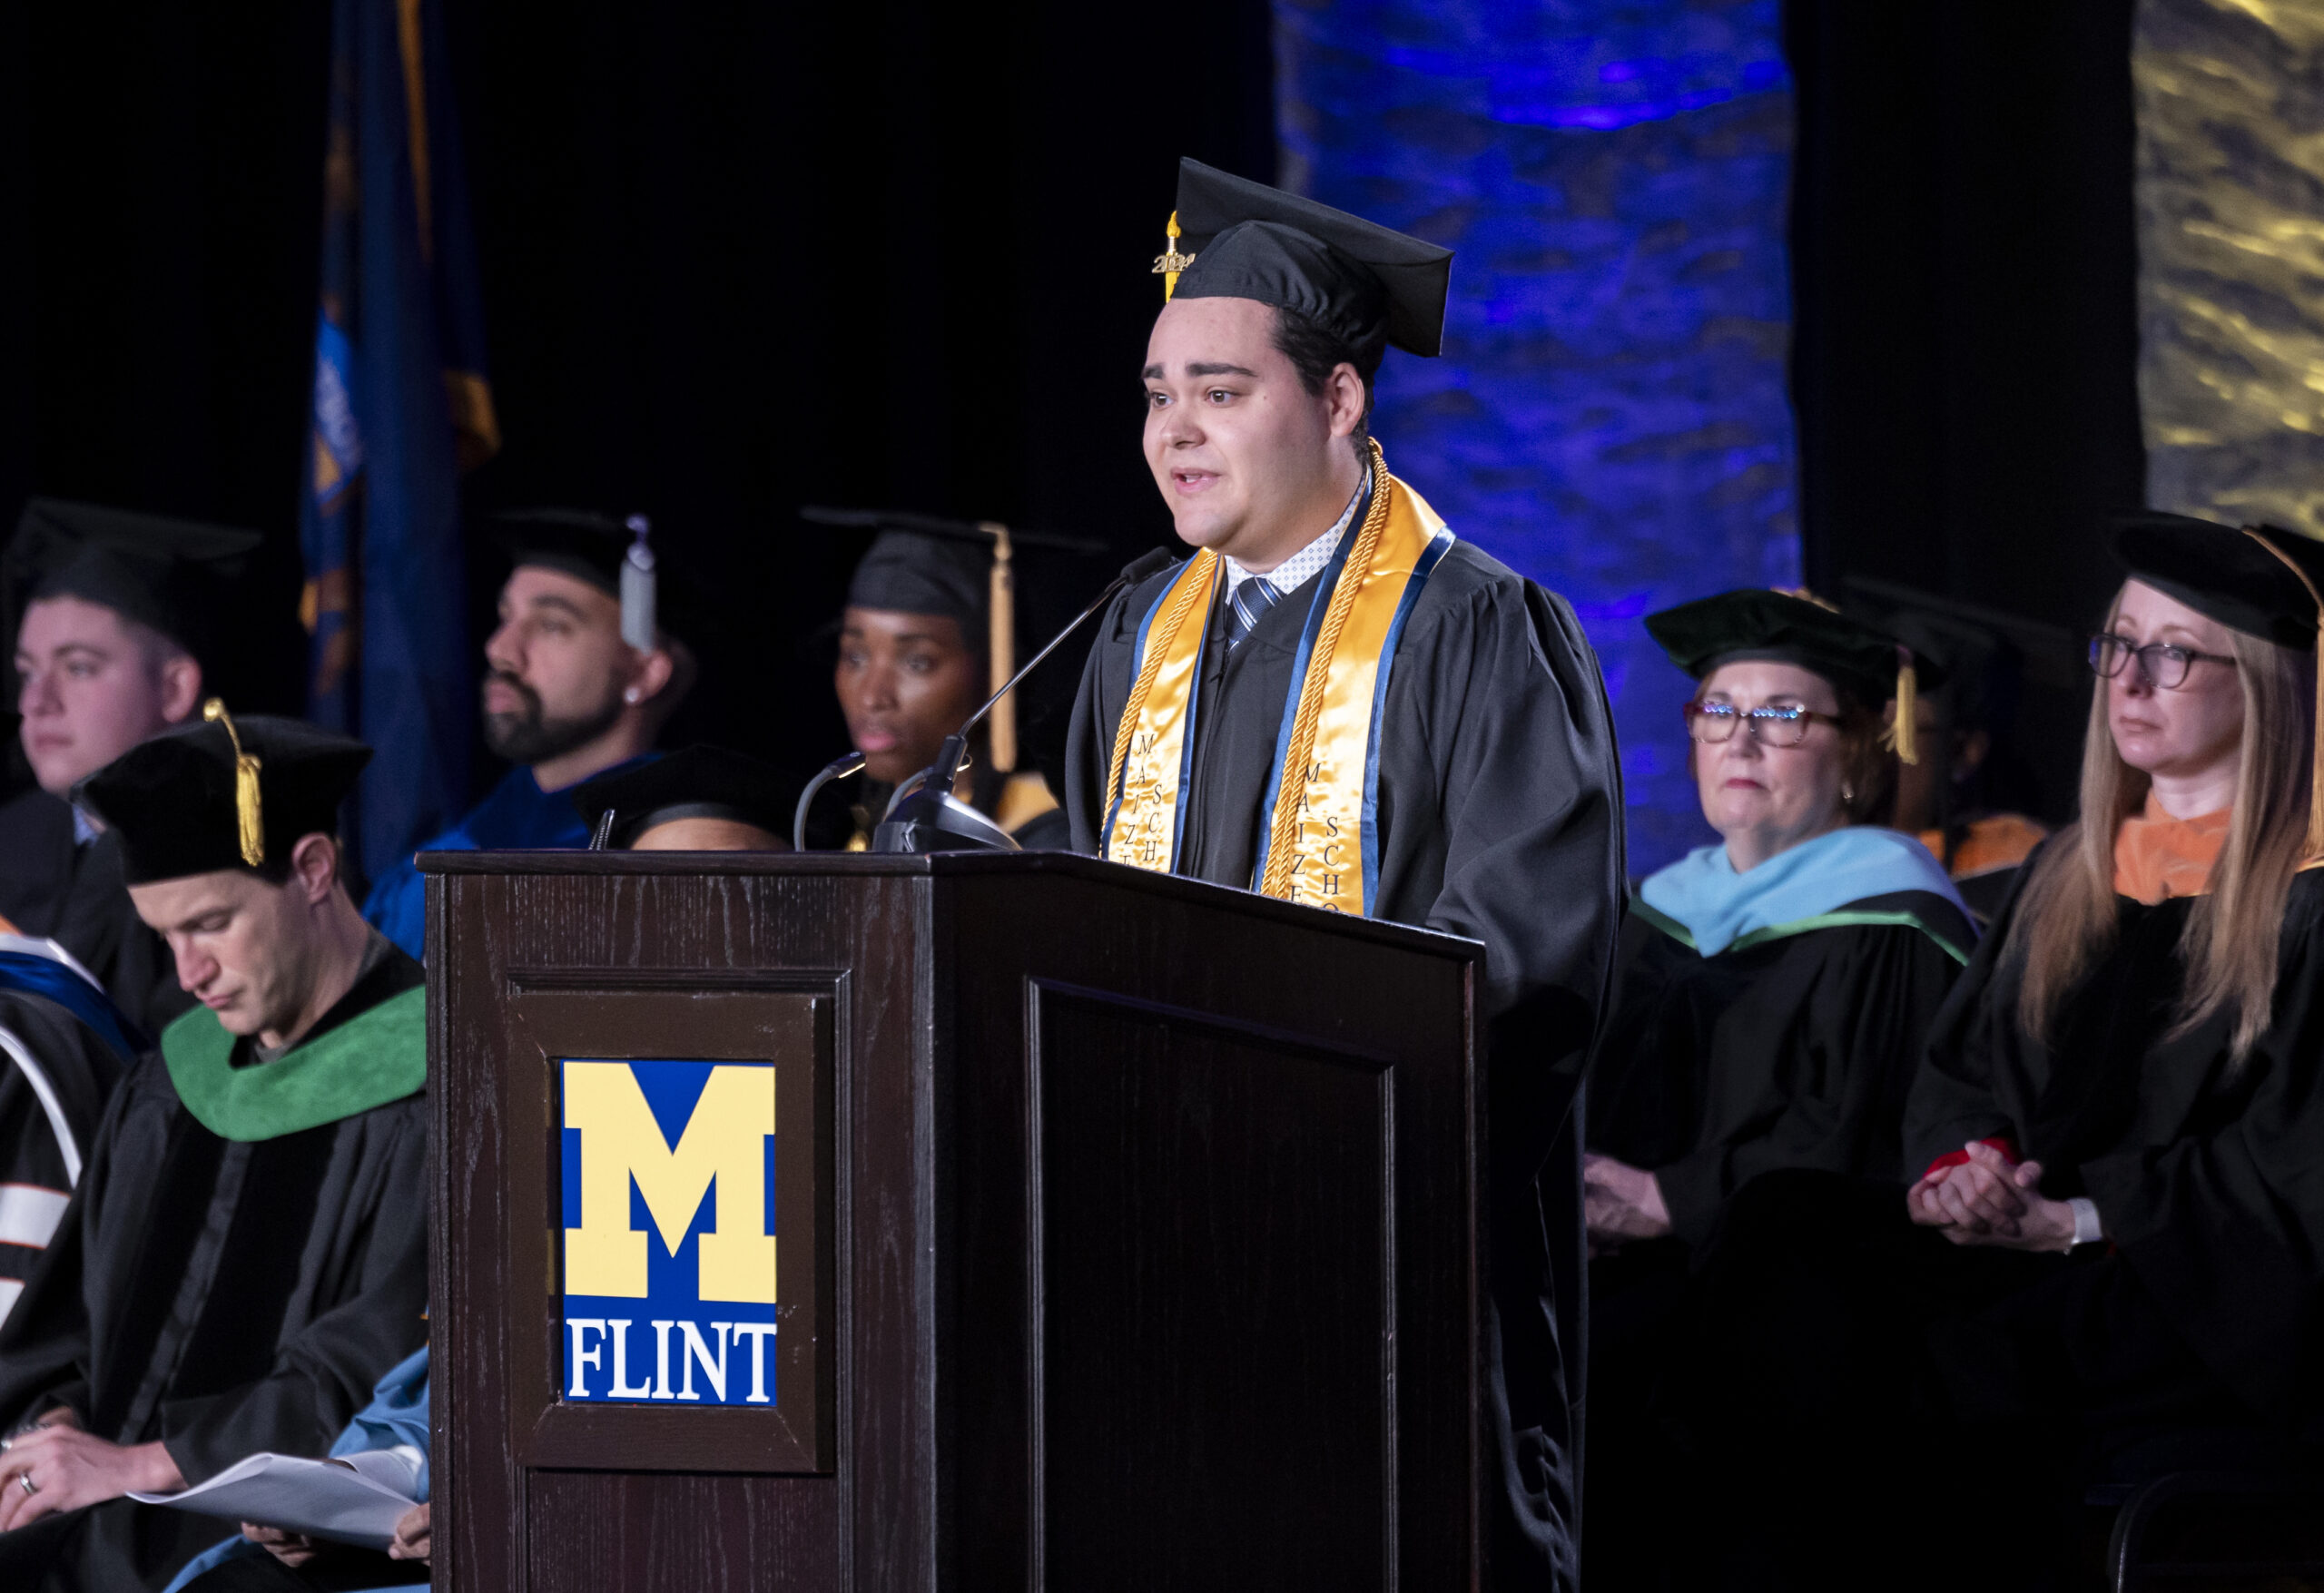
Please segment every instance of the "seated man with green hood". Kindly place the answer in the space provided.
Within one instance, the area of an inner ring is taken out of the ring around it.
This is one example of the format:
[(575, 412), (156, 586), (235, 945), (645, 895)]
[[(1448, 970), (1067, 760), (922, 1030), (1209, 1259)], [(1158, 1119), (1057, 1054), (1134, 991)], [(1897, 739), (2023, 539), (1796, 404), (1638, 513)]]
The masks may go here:
[(0, 1334), (0, 1586), (26, 1589), (159, 1588), (217, 1533), (207, 1519), (122, 1497), (185, 1488), (257, 1451), (320, 1453), (364, 1403), (377, 1380), (426, 1341), (425, 1013), (420, 967), (366, 926), (342, 883), (335, 816), (370, 750), (293, 720), (231, 718), (213, 698), (200, 720), (141, 743), (84, 782), (75, 795), (121, 837), (129, 892), (141, 919), (167, 940), (182, 987), (198, 1001), (117, 1087), (56, 1237)]

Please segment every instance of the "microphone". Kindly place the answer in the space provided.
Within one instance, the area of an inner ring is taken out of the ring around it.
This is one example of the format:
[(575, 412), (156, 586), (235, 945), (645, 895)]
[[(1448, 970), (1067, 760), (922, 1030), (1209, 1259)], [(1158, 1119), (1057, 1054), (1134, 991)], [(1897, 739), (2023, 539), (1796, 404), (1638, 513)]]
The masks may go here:
[(944, 850), (1016, 851), (1016, 844), (1005, 831), (950, 793), (967, 757), (970, 734), (991, 710), (1068, 639), (1124, 590), (1150, 577), (1170, 563), (1169, 551), (1156, 547), (1131, 563), (944, 742), (934, 763), (901, 786), (874, 833), (871, 851), (884, 853), (911, 853)]
[(862, 771), (866, 762), (863, 752), (852, 750), (828, 764), (811, 780), (803, 791), (795, 809), (793, 842), (794, 851), (806, 851), (805, 831), (811, 803), (822, 788), (834, 779), (845, 778)]

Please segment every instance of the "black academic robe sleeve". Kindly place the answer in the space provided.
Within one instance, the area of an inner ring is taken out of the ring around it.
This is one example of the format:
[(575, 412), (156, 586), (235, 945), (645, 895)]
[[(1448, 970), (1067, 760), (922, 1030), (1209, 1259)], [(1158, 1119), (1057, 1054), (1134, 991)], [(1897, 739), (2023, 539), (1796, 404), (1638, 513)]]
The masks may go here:
[(344, 1158), (320, 1189), (321, 1210), (301, 1265), (301, 1282), (340, 1303), (296, 1325), (277, 1346), (272, 1370), (257, 1382), (203, 1397), (171, 1401), (161, 1408), (165, 1447), (189, 1482), (199, 1481), (256, 1451), (320, 1453), (370, 1398), (379, 1377), (423, 1342), (427, 1290), (427, 1127), (423, 1096), (363, 1113), (340, 1126), (366, 1140), (359, 1153)]
[[(2019, 877), (1933, 1022), (1908, 1093), (1900, 1175), (1915, 1182), (1933, 1161), (1976, 1141), (2004, 1137), (2017, 1145), (2018, 1129), (2001, 1096), (2009, 1081), (1996, 1081), (1995, 1063), (2016, 1051), (2016, 976), (2000, 978), (2024, 880), (2031, 876), (2034, 860), (2029, 858)], [(2014, 1103), (2030, 1112), (2031, 1101)]]
[(1898, 1164), (1904, 1103), (1928, 1028), (1961, 970), (1955, 957), (1923, 929), (1902, 926), (1846, 926), (1811, 931), (1782, 943), (1783, 955), (1768, 964), (1758, 999), (1739, 999), (1719, 1018), (1703, 1084), (1703, 1108), (1694, 1149), (1656, 1171), (1676, 1234), (1693, 1244), (1708, 1240), (1728, 1199), (1751, 1178), (1777, 1169), (1800, 1168), (1879, 1178), (1894, 1177)]

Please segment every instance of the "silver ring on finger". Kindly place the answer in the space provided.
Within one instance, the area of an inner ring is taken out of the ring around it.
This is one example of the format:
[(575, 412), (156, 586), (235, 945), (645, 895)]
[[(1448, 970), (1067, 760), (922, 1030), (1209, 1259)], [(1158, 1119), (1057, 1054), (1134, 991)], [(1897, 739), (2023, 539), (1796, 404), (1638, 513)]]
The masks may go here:
[(22, 1492), (28, 1497), (37, 1494), (38, 1487), (28, 1470), (18, 1474), (17, 1480)]

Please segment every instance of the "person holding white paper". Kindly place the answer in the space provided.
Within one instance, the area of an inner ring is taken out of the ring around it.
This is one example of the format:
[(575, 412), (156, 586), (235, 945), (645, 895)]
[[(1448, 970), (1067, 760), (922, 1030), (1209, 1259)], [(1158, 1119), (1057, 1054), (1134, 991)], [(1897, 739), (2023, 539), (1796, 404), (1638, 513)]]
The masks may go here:
[(385, 1551), (355, 1549), (300, 1532), (255, 1522), (243, 1523), (241, 1536), (222, 1542), (190, 1562), (165, 1593), (257, 1593), (261, 1590), (350, 1589), (426, 1585), (425, 1574), (414, 1580), (411, 1561), (426, 1567), (430, 1552), (428, 1454), (429, 1418), (428, 1351), (423, 1348), (380, 1379), (373, 1400), (330, 1447), (330, 1457), (391, 1455), (409, 1460), (413, 1504), (397, 1519), (394, 1538)]

